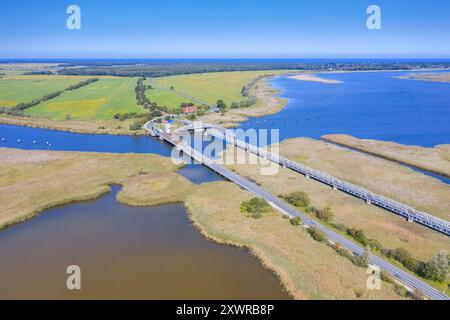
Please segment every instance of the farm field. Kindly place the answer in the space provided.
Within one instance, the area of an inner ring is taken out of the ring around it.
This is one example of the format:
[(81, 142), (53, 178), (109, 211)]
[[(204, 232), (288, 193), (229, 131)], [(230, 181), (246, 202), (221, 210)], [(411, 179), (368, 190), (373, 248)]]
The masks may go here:
[(131, 78), (107, 77), (81, 88), (72, 91), (66, 92), (55, 98), (42, 103), (25, 111), (26, 115), (57, 120), (73, 119), (82, 120), (111, 120), (116, 113), (141, 112), (142, 110), (136, 103), (135, 94), (136, 78)]
[(47, 94), (64, 89), (74, 84), (93, 77), (65, 76), (9, 76), (0, 78), (0, 106), (7, 107), (12, 107), (20, 103), (30, 102)]
[(178, 107), (181, 103), (186, 102), (193, 102), (191, 99), (184, 97), (165, 89), (161, 88), (155, 88), (151, 89), (146, 89), (145, 94), (150, 101), (158, 104), (158, 105), (167, 107), (172, 110)]
[(55, 70), (61, 65), (58, 63), (0, 63), (0, 76), (8, 76), (21, 75), (26, 72), (46, 71)]
[(170, 89), (172, 86), (175, 93), (181, 93), (211, 104), (215, 104), (218, 99), (223, 99), (229, 105), (233, 102), (237, 102), (243, 100), (241, 93), (242, 88), (250, 81), (255, 78), (262, 75), (277, 74), (287, 72), (282, 70), (272, 71), (269, 70), (265, 71), (230, 72), (207, 73), (203, 74), (182, 75), (155, 78), (152, 85), (157, 88), (163, 88)]

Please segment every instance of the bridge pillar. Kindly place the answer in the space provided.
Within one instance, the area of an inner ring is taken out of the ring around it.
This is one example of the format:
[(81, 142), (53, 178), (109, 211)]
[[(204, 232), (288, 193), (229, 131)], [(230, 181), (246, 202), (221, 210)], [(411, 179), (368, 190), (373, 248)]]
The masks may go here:
[(409, 216), (408, 215), (407, 222), (412, 223), (413, 221), (411, 217)]
[(337, 186), (335, 185), (334, 184), (332, 188), (334, 189), (332, 190), (337, 190)]
[(305, 176), (306, 179), (309, 179), (310, 177), (307, 173)]
[(369, 205), (371, 205), (371, 200), (370, 199), (366, 199), (366, 203)]

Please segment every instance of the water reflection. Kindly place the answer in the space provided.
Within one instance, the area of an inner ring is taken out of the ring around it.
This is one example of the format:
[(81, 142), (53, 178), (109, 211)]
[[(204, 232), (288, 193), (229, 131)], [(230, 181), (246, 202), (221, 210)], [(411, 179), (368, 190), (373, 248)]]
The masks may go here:
[[(29, 298), (50, 299), (95, 298), (114, 299), (118, 298), (131, 299), (283, 299), (290, 298), (283, 291), (276, 277), (262, 266), (256, 259), (245, 251), (207, 241), (189, 222), (185, 207), (180, 204), (165, 205), (153, 208), (138, 208), (121, 205), (114, 200), (119, 188), (114, 185), (112, 193), (96, 201), (75, 204), (52, 209), (27, 222), (11, 227), (0, 233), (0, 299)], [(66, 267), (73, 264), (81, 266), (82, 275), (82, 290), (75, 292), (66, 290)]]

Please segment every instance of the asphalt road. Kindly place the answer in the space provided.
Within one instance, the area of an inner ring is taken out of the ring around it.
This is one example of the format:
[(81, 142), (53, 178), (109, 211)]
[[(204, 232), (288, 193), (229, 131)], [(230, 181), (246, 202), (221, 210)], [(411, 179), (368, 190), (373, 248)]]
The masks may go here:
[[(343, 247), (357, 255), (365, 254), (366, 250), (361, 246), (333, 231), (282, 201), (274, 195), (266, 191), (257, 185), (244, 178), (223, 166), (216, 164), (212, 159), (206, 158), (201, 154), (188, 146), (182, 146), (183, 151), (212, 170), (218, 173), (227, 179), (235, 183), (244, 189), (258, 196), (267, 200), (273, 206), (285, 214), (291, 217), (300, 217), (303, 223), (310, 227), (316, 227), (325, 233), (332, 242), (340, 243)], [(418, 290), (431, 299), (440, 300), (449, 300), (448, 296), (409, 273), (404, 271), (376, 255), (371, 253), (368, 261), (382, 270), (386, 270), (395, 278), (410, 287)], [(173, 144), (175, 143), (170, 141), (168, 137), (163, 135), (164, 139)], [(148, 124), (146, 124), (147, 128), (148, 131)]]
[[(313, 226), (323, 231), (334, 243), (339, 243), (348, 250), (358, 255), (363, 255), (366, 251), (363, 247), (351, 241), (314, 220), (305, 214), (295, 209), (260, 187), (228, 169), (220, 165), (204, 163), (206, 165), (226, 178), (258, 196), (263, 198), (270, 202), (275, 207), (291, 217), (297, 216), (301, 218), (303, 223), (308, 226)], [(431, 299), (442, 300), (448, 300), (449, 297), (428, 284), (377, 256), (378, 255), (371, 254), (369, 259), (370, 263), (378, 267), (391, 273), (393, 277), (404, 283), (408, 286), (419, 290)]]

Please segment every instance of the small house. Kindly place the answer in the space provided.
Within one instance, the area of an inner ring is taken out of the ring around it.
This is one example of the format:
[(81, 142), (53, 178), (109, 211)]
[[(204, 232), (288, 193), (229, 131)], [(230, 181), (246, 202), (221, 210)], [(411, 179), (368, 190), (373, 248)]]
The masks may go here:
[(186, 106), (182, 108), (181, 111), (184, 114), (189, 114), (196, 113), (197, 111), (197, 107), (195, 106)]

